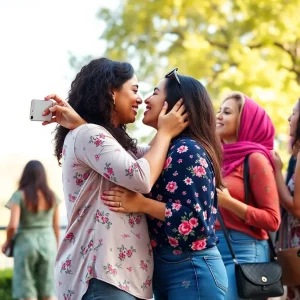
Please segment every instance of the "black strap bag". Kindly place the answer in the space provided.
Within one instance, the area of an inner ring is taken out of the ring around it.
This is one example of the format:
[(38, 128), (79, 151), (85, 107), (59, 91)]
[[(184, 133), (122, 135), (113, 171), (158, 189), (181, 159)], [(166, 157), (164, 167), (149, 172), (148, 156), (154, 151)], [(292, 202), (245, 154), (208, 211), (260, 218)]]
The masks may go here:
[[(282, 271), (281, 267), (277, 261), (277, 258), (274, 246), (269, 234), (268, 244), (270, 248), (271, 260), (270, 262), (262, 263), (239, 263), (237, 259), (230, 240), (229, 237), (228, 232), (221, 215), (219, 211), (218, 218), (234, 262), (235, 262), (235, 273), (239, 298), (252, 299), (262, 299), (270, 297), (275, 297), (282, 296), (284, 293), (281, 277), (282, 277)], [(244, 164), (244, 176), (245, 198), (245, 203), (249, 205), (249, 199), (248, 195), (249, 189), (249, 163), (248, 165), (249, 156), (246, 156)]]

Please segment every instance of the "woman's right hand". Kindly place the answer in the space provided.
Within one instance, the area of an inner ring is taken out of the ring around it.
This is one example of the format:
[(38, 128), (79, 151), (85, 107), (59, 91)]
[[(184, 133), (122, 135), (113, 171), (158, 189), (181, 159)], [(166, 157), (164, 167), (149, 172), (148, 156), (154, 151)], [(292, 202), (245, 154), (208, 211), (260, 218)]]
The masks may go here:
[(64, 100), (60, 97), (55, 94), (51, 94), (43, 98), (47, 101), (48, 100), (53, 100), (57, 103), (56, 104), (48, 109), (45, 110), (43, 114), (44, 116), (48, 115), (52, 112), (52, 117), (51, 121), (45, 121), (41, 124), (43, 125), (47, 125), (51, 123), (57, 123), (66, 128), (71, 129), (71, 130), (76, 128), (81, 125), (86, 123), (86, 121), (80, 117), (80, 115), (69, 105), (67, 101)]
[(168, 106), (167, 102), (166, 101), (164, 105), (158, 118), (158, 131), (163, 131), (172, 138), (176, 137), (179, 134), (187, 127), (189, 123), (188, 120), (188, 115), (185, 111), (185, 107), (183, 103), (183, 99), (180, 99), (174, 106), (171, 111), (167, 114), (166, 113)]

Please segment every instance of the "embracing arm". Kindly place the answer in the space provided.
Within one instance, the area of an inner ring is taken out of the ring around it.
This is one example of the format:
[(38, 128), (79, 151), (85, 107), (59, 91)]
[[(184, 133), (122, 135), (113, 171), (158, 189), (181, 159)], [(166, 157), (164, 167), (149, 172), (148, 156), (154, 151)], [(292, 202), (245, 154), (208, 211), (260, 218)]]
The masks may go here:
[(84, 163), (107, 179), (115, 183), (128, 189), (143, 193), (147, 193), (151, 190), (150, 179), (150, 167), (148, 162), (145, 158), (135, 159), (113, 138), (109, 132), (102, 127), (96, 125), (89, 124), (85, 125), (82, 125), (76, 136), (75, 145), (75, 154), (78, 160)]
[[(185, 107), (181, 98), (174, 106), (170, 112), (166, 115), (167, 107), (167, 103), (165, 102), (158, 119), (158, 131), (155, 137), (151, 143), (151, 148), (144, 156), (144, 158), (147, 162), (150, 169), (147, 180), (147, 189), (133, 189), (145, 193), (149, 192), (149, 186), (152, 187), (162, 170), (165, 159), (171, 139), (176, 136), (188, 126), (187, 115), (185, 112)], [(57, 104), (53, 107), (46, 110), (42, 115), (47, 115), (52, 111), (52, 118), (50, 122), (43, 122), (43, 126), (51, 123), (56, 122), (67, 128), (72, 129), (77, 128), (77, 127), (86, 123), (70, 105), (64, 100), (54, 94), (45, 97), (45, 100), (55, 100)], [(130, 189), (132, 188), (125, 185), (122, 185)]]
[(163, 186), (160, 186), (162, 197), (168, 201), (161, 202), (157, 200), (146, 198), (140, 194), (131, 192), (119, 187), (112, 188), (112, 191), (106, 191), (102, 197), (105, 204), (109, 206), (112, 211), (119, 212), (143, 212), (157, 219), (164, 221), (165, 231), (170, 239), (178, 240), (178, 245), (184, 247), (188, 242), (191, 246), (196, 240), (204, 240), (213, 231), (212, 225), (216, 217), (216, 210), (214, 201), (215, 195), (213, 173), (204, 155), (204, 151), (195, 148), (196, 144), (192, 142), (188, 142), (182, 144), (178, 143), (171, 149), (166, 164), (165, 169), (162, 175), (164, 180), (159, 182), (164, 182)]

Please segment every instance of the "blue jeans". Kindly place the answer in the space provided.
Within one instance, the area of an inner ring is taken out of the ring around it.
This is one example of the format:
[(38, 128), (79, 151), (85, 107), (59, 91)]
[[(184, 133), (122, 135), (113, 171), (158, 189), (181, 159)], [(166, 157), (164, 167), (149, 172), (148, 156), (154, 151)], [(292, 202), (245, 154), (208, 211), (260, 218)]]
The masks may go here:
[(82, 298), (82, 300), (134, 300), (139, 299), (132, 295), (116, 287), (115, 286), (105, 282), (94, 278), (93, 278), (89, 281), (89, 285), (88, 288), (86, 292)]
[(221, 300), (225, 299), (228, 283), (225, 267), (218, 250), (216, 247), (199, 251), (184, 252), (178, 255), (173, 254), (174, 249), (167, 247), (154, 250), (154, 275), (153, 282), (154, 296), (155, 300), (212, 300)]
[[(268, 241), (264, 240), (258, 240), (248, 235), (238, 231), (228, 229), (230, 241), (239, 263), (264, 262), (268, 262), (270, 258), (269, 254), (269, 250)], [(227, 244), (224, 236), (222, 230), (217, 230), (216, 234), (219, 240), (218, 248), (221, 254), (226, 268), (228, 279), (228, 291), (226, 295), (226, 300), (238, 300), (240, 299), (237, 293), (237, 289), (235, 273), (235, 263), (234, 263)]]

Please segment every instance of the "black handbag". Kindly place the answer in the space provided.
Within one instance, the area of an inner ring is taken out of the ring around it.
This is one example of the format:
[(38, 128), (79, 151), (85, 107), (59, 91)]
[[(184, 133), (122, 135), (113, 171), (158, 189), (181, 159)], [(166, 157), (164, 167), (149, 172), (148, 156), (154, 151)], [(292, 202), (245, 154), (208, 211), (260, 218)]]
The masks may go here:
[(13, 257), (13, 252), (15, 240), (14, 236), (10, 241), (8, 247), (7, 247), (5, 252), (4, 254), (8, 257)]
[[(271, 261), (264, 263), (239, 263), (237, 259), (230, 240), (229, 237), (228, 231), (225, 225), (220, 212), (218, 214), (218, 218), (234, 262), (235, 262), (235, 273), (239, 298), (251, 299), (274, 297), (282, 296), (284, 293), (281, 277), (282, 277), (282, 269), (278, 262), (274, 246), (269, 234), (268, 232), (269, 237), (268, 241), (271, 254)], [(246, 156), (244, 164), (244, 176), (245, 198), (245, 203), (249, 205), (249, 199), (248, 195), (249, 189), (249, 162), (249, 156)]]

